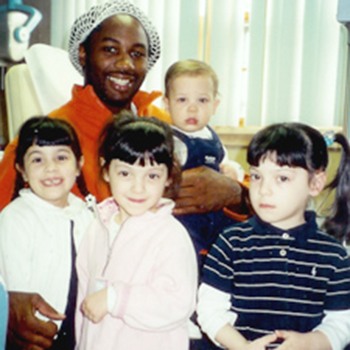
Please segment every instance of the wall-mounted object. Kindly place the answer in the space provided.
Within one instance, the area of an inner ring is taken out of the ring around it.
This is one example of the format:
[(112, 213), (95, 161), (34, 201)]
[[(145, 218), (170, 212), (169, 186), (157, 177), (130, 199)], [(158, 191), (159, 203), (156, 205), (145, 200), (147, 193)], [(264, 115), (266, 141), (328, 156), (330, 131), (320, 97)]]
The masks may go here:
[(21, 0), (8, 0), (7, 4), (3, 5), (0, 5), (0, 59), (11, 62), (18, 62), (23, 59), (25, 50), (28, 48), (31, 34), (41, 20), (43, 15), (34, 7), (23, 4)]

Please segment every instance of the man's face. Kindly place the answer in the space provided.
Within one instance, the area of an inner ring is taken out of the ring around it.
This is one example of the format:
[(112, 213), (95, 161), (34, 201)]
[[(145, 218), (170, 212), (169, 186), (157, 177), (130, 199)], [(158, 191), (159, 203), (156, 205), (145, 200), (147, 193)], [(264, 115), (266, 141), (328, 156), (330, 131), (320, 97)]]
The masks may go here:
[(139, 21), (128, 15), (116, 15), (106, 19), (96, 31), (92, 35), (86, 47), (80, 46), (80, 60), (85, 72), (85, 83), (93, 86), (95, 92), (102, 101), (114, 114), (125, 108), (130, 108), (130, 103), (144, 81), (147, 72), (149, 47), (146, 33)]

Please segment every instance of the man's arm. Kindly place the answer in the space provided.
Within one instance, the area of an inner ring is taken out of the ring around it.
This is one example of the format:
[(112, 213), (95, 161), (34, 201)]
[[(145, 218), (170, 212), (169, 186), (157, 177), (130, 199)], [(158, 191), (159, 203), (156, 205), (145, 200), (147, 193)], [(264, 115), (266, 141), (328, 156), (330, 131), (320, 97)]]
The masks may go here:
[(220, 210), (225, 207), (236, 212), (241, 212), (245, 210), (242, 206), (243, 189), (240, 183), (216, 171), (204, 166), (193, 169), (190, 169), (183, 172), (181, 186), (176, 202), (176, 206), (174, 212), (176, 215), (193, 213), (203, 213)]
[(53, 320), (63, 320), (65, 316), (60, 314), (55, 310), (39, 295), (35, 293), (29, 293), (13, 292), (9, 291), (9, 316), (7, 340), (7, 349), (11, 350), (18, 349), (44, 350), (51, 347), (54, 337), (57, 332), (57, 325), (51, 321), (43, 321), (34, 316), (37, 312)]

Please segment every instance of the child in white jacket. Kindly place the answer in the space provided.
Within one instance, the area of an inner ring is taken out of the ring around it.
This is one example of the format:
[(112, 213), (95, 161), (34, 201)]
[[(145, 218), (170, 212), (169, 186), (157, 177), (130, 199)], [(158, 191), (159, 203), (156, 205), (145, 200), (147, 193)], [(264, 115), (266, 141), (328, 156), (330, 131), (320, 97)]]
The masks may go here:
[[(9, 291), (18, 292), (38, 293), (59, 313), (64, 321), (57, 321), (58, 333), (54, 341), (53, 348), (74, 350), (74, 317), (77, 289), (77, 281), (75, 269), (74, 254), (93, 216), (85, 202), (70, 192), (73, 186), (77, 182), (83, 194), (87, 194), (84, 179), (80, 176), (83, 160), (78, 139), (74, 129), (65, 121), (42, 116), (32, 118), (25, 122), (20, 131), (16, 151), (16, 163), (17, 177), (13, 201), (0, 213), (0, 272)], [(37, 312), (36, 317), (49, 321), (46, 317)]]

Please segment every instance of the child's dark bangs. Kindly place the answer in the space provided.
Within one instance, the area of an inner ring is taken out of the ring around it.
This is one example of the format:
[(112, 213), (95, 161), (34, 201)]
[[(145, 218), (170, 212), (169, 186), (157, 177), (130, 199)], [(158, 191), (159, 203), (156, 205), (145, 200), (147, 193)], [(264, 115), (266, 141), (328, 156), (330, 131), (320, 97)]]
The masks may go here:
[(152, 164), (156, 163), (160, 164), (164, 163), (166, 164), (169, 157), (169, 153), (166, 146), (164, 135), (157, 132), (138, 130), (133, 129), (125, 133), (118, 143), (113, 147), (112, 154), (112, 159), (117, 159), (133, 165), (137, 160), (143, 167), (149, 160)]
[(49, 127), (45, 128), (41, 128), (40, 130), (34, 130), (33, 140), (33, 144), (40, 146), (49, 146), (68, 145), (68, 146), (72, 144), (72, 139), (68, 132), (65, 130), (61, 128), (54, 128)]
[(258, 166), (260, 162), (271, 157), (280, 166), (301, 167), (307, 169), (307, 162), (308, 146), (304, 139), (299, 134), (285, 130), (279, 130), (263, 135), (257, 137), (255, 141), (252, 142), (248, 151), (248, 163), (253, 166)]

